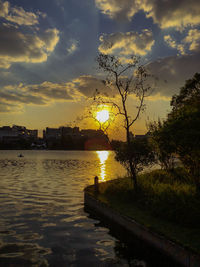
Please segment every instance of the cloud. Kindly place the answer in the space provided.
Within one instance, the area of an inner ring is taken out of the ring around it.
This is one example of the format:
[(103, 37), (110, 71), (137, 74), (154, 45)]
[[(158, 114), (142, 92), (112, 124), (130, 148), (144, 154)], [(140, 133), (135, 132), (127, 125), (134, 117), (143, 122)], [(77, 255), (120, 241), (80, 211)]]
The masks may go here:
[(87, 97), (93, 97), (96, 91), (96, 89), (100, 92), (104, 94), (112, 94), (112, 89), (108, 88), (105, 84), (104, 81), (98, 78), (88, 75), (83, 75), (73, 80), (73, 84), (75, 89), (81, 93), (83, 95)]
[(4, 103), (4, 105), (1, 105), (1, 112), (10, 112), (16, 109), (21, 108), (25, 105), (49, 105), (53, 103), (58, 101), (65, 102), (71, 101), (75, 102), (79, 101), (83, 97), (93, 97), (97, 88), (101, 92), (106, 93), (106, 91), (111, 93), (113, 91), (106, 87), (104, 82), (100, 79), (90, 76), (81, 76), (76, 78), (70, 82), (54, 83), (46, 81), (40, 84), (26, 85), (22, 84), (14, 85), (10, 85), (0, 88), (0, 103)]
[(150, 63), (147, 67), (149, 69), (150, 73), (152, 73), (157, 81), (156, 82), (156, 86), (154, 92), (154, 94), (159, 94), (162, 96), (170, 97), (175, 94), (179, 92), (180, 88), (184, 85), (186, 80), (193, 77), (194, 74), (200, 70), (200, 53), (195, 53), (197, 54), (189, 55), (175, 56), (163, 58)]
[(59, 40), (59, 31), (55, 28), (51, 29), (47, 29), (43, 34), (39, 35), (39, 38), (43, 41), (46, 51), (51, 52), (53, 51), (55, 47)]
[(200, 24), (200, 7), (199, 0), (167, 0), (169, 1), (161, 0), (140, 0), (142, 1), (138, 1), (142, 4), (142, 9), (146, 12), (147, 16), (148, 17), (152, 17), (155, 23), (160, 24), (158, 25), (162, 28), (166, 28), (171, 27), (181, 28), (189, 26), (192, 26)]
[(198, 29), (190, 29), (184, 39), (182, 39), (179, 43), (169, 35), (165, 35), (164, 38), (165, 41), (170, 47), (178, 50), (180, 54), (184, 55), (184, 54), (191, 52), (195, 53), (200, 51), (200, 30)]
[(24, 25), (28, 26), (35, 25), (39, 23), (39, 18), (40, 16), (44, 17), (45, 15), (44, 13), (40, 12), (35, 13), (26, 11), (21, 7), (11, 7), (9, 2), (7, 1), (3, 2), (0, 0), (0, 17), (2, 17), (8, 21), (19, 25)]
[(184, 44), (177, 43), (170, 35), (166, 35), (165, 34), (164, 39), (168, 46), (174, 49), (177, 49), (179, 52), (179, 54), (184, 55), (185, 53), (185, 51), (186, 49)]
[(96, 4), (96, 6), (100, 9), (102, 13), (108, 16), (113, 19), (117, 19), (122, 20), (127, 19), (131, 20), (131, 19), (138, 10), (138, 8), (136, 2), (137, 1), (129, 0), (95, 0)]
[(187, 44), (189, 44), (189, 49), (190, 51), (194, 51), (195, 52), (200, 51), (200, 30), (196, 29), (191, 29), (190, 31), (189, 29), (188, 35), (185, 37), (184, 42)]
[(151, 31), (147, 29), (146, 29), (141, 32), (142, 33), (132, 32), (134, 31), (123, 33), (121, 32), (117, 33), (113, 33), (108, 35), (104, 34), (105, 35), (100, 36), (100, 41), (101, 43), (98, 49), (102, 53), (113, 53), (117, 52), (121, 55), (127, 56), (133, 54), (146, 55), (148, 51), (150, 51), (154, 43), (153, 35)]
[(97, 78), (90, 76), (81, 76), (69, 82), (55, 83), (46, 81), (40, 84), (26, 85), (22, 84), (14, 85), (10, 85), (0, 88), (0, 99), (4, 104), (5, 108), (4, 112), (11, 111), (15, 107), (26, 105), (50, 105), (51, 103), (60, 101), (63, 102), (73, 101), (74, 102), (79, 101), (83, 97), (93, 97), (96, 90), (97, 89), (102, 92), (105, 93), (108, 89), (103, 81)]
[(68, 55), (72, 55), (78, 48), (78, 41), (76, 40), (72, 40), (69, 42), (71, 42), (69, 47), (67, 49)]
[(2, 102), (0, 100), (0, 113), (8, 113), (13, 112), (20, 111), (22, 107), (21, 105), (13, 104)]
[(44, 82), (40, 84), (30, 85), (21, 84), (14, 86), (15, 85), (6, 86), (0, 89), (1, 108), (1, 112), (10, 112), (21, 107), (25, 105), (49, 105), (56, 101), (60, 101), (64, 102), (69, 101), (77, 101), (76, 96), (77, 94), (73, 86), (69, 83), (58, 83)]
[(4, 101), (9, 103), (14, 103), (33, 104), (41, 105), (45, 104), (45, 102), (43, 98), (41, 96), (37, 95), (31, 94), (28, 92), (27, 92), (21, 88), (13, 88), (11, 86), (9, 87), (4, 88), (4, 90), (0, 91), (0, 99), (4, 100)]
[(152, 101), (153, 102), (162, 100), (163, 101), (170, 102), (171, 98), (171, 96), (166, 96), (159, 93), (155, 93), (157, 94), (152, 94), (147, 97), (146, 100), (148, 101)]
[[(200, 52), (193, 54), (177, 55), (169, 57), (162, 58), (154, 61), (146, 65), (148, 72), (153, 75), (153, 79), (148, 82), (152, 86), (153, 92), (149, 99), (150, 100), (160, 100), (169, 101), (173, 95), (179, 92), (180, 88), (184, 85), (186, 80), (192, 77), (197, 72), (200, 70)], [(86, 97), (93, 97), (96, 89), (103, 94), (112, 97), (116, 97), (117, 92), (115, 87), (109, 88), (101, 78), (96, 77), (88, 75), (78, 77), (71, 82), (71, 87), (82, 95)]]
[(169, 35), (165, 35), (167, 36), (164, 36), (164, 39), (167, 44), (172, 48), (177, 48), (177, 44), (175, 40)]
[(52, 52), (59, 40), (59, 31), (56, 29), (49, 29), (44, 32), (40, 34), (24, 34), (19, 30), (13, 27), (7, 27), (3, 25), (0, 28), (0, 67), (5, 68), (9, 68), (12, 63), (20, 62), (33, 63), (38, 63), (46, 61), (50, 52)]
[(4, 2), (0, 1), (0, 17), (6, 17), (8, 15), (9, 9), (9, 2), (5, 1), (7, 2)]
[[(14, 110), (18, 110), (25, 105), (49, 105), (55, 102), (63, 101), (64, 102), (71, 101), (75, 102), (80, 101), (82, 97), (91, 98), (94, 96), (96, 89), (100, 92), (110, 97), (116, 97), (116, 87), (109, 88), (101, 78), (88, 75), (85, 75), (78, 77), (69, 82), (59, 83), (44, 82), (40, 84), (27, 85), (21, 84), (14, 86), (5, 86), (0, 89), (0, 112), (10, 112)], [(146, 66), (151, 74), (153, 74), (156, 80), (156, 85), (152, 95), (148, 100), (163, 100), (168, 101), (174, 94), (179, 92), (180, 88), (184, 85), (186, 80), (192, 77), (200, 68), (200, 53), (198, 52), (192, 55), (173, 56), (160, 59), (150, 63)]]
[(54, 83), (48, 82), (46, 81), (41, 84), (37, 85), (29, 85), (26, 90), (30, 93), (36, 95), (36, 96), (38, 95), (48, 100), (52, 99), (53, 100), (57, 100), (66, 101), (73, 100), (74, 89), (69, 85), (71, 84), (63, 83)]
[(112, 19), (118, 19), (116, 20), (125, 19), (131, 20), (134, 15), (140, 10), (144, 11), (147, 17), (153, 18), (154, 23), (157, 23), (161, 28), (165, 28), (172, 27), (181, 28), (189, 26), (194, 26), (200, 24), (200, 7), (199, 0), (164, 0), (96, 0), (96, 6), (100, 9), (102, 13), (107, 15)]

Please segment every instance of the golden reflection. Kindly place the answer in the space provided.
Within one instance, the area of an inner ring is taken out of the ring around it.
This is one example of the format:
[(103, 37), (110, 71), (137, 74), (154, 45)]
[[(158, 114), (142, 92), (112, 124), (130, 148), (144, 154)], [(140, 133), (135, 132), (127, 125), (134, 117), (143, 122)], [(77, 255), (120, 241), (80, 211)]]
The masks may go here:
[(108, 158), (110, 152), (108, 151), (96, 151), (97, 154), (99, 158), (100, 162), (100, 180), (104, 181), (106, 176), (106, 161)]

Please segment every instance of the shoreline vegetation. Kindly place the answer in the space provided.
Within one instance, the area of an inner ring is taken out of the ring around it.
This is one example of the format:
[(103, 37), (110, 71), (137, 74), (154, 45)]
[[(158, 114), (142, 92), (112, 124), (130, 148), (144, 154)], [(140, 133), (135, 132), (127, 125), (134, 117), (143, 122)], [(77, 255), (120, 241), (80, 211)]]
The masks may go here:
[(138, 192), (133, 191), (133, 186), (131, 178), (127, 177), (109, 181), (98, 184), (98, 194), (95, 190), (94, 186), (87, 187), (85, 191), (96, 199), (105, 204), (112, 209), (125, 216), (134, 220), (148, 229), (162, 236), (199, 256), (200, 256), (200, 242), (199, 238), (200, 234), (200, 227), (199, 223), (200, 219), (200, 196), (195, 187), (191, 182), (187, 180), (187, 176), (182, 168), (176, 168), (174, 173), (170, 174), (162, 170), (155, 170), (138, 176)]

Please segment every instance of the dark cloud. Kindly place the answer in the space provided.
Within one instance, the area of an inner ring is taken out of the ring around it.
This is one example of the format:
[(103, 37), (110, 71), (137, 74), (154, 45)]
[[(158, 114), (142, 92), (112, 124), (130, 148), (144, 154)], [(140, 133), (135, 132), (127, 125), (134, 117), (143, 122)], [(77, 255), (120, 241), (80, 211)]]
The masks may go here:
[(200, 5), (199, 0), (166, 0), (141, 0), (140, 2), (144, 11), (147, 12), (148, 16), (153, 18), (154, 22), (159, 24), (161, 28), (165, 28), (172, 27), (180, 28), (193, 25), (192, 26), (200, 24)]
[(41, 34), (24, 34), (19, 30), (15, 28), (11, 27), (7, 27), (2, 25), (0, 28), (0, 67), (4, 68), (8, 68), (12, 63), (19, 62), (37, 63), (46, 61), (49, 53), (53, 51), (56, 45), (59, 40), (58, 31), (57, 29), (49, 29)]
[(21, 107), (24, 105), (48, 105), (54, 102), (59, 101), (76, 101), (76, 97), (77, 95), (75, 91), (74, 87), (70, 86), (70, 84), (64, 83), (59, 83), (43, 82), (45, 83), (34, 85), (27, 85), (20, 84), (17, 86), (6, 86), (0, 89), (0, 95), (1, 105), (3, 112), (9, 112), (19, 108), (19, 106)]
[(180, 28), (193, 25), (192, 26), (200, 24), (200, 5), (199, 0), (164, 0), (128, 0), (124, 1), (120, 0), (96, 0), (96, 5), (103, 13), (107, 15), (111, 18), (118, 19), (125, 18), (130, 20), (139, 10), (143, 10), (146, 13), (147, 17), (152, 17), (155, 23), (159, 24), (160, 27), (163, 28), (173, 27)]
[(106, 86), (104, 80), (88, 75), (83, 75), (85, 76), (81, 76), (76, 79), (73, 80), (74, 88), (78, 91), (83, 95), (87, 97), (92, 97), (96, 94), (95, 93), (97, 89), (99, 93), (100, 92), (105, 95), (110, 95), (114, 94), (114, 89)]
[(1, 91), (0, 94), (0, 99), (5, 100), (5, 101), (10, 103), (11, 102), (17, 103), (30, 104), (34, 104), (41, 105), (45, 104), (45, 103), (44, 99), (40, 96), (39, 95), (37, 96), (26, 93), (21, 91), (21, 92), (13, 90), (9, 90), (5, 91)]
[(194, 74), (200, 70), (200, 53), (197, 53), (193, 55), (174, 56), (161, 59), (155, 61), (149, 64), (148, 67), (149, 71), (153, 74), (157, 81), (157, 84), (154, 92), (155, 94), (159, 93), (160, 95), (170, 97), (174, 94), (179, 92), (180, 88), (181, 87), (185, 84), (185, 80), (192, 78)]
[[(69, 88), (70, 86), (67, 85), (67, 83), (58, 83), (44, 82), (44, 83), (37, 85), (30, 85), (27, 87), (27, 91), (36, 95), (40, 95), (48, 99), (61, 100), (65, 101), (68, 100), (73, 100), (73, 89)], [(71, 92), (71, 96), (70, 94)]]

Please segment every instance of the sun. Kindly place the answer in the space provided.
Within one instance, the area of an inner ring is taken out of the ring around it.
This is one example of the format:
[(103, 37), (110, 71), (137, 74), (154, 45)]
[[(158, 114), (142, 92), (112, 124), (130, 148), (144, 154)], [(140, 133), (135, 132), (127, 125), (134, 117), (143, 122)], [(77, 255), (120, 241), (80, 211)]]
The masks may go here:
[(101, 123), (102, 123), (106, 122), (109, 118), (109, 111), (105, 109), (104, 110), (98, 111), (96, 114), (96, 119)]

